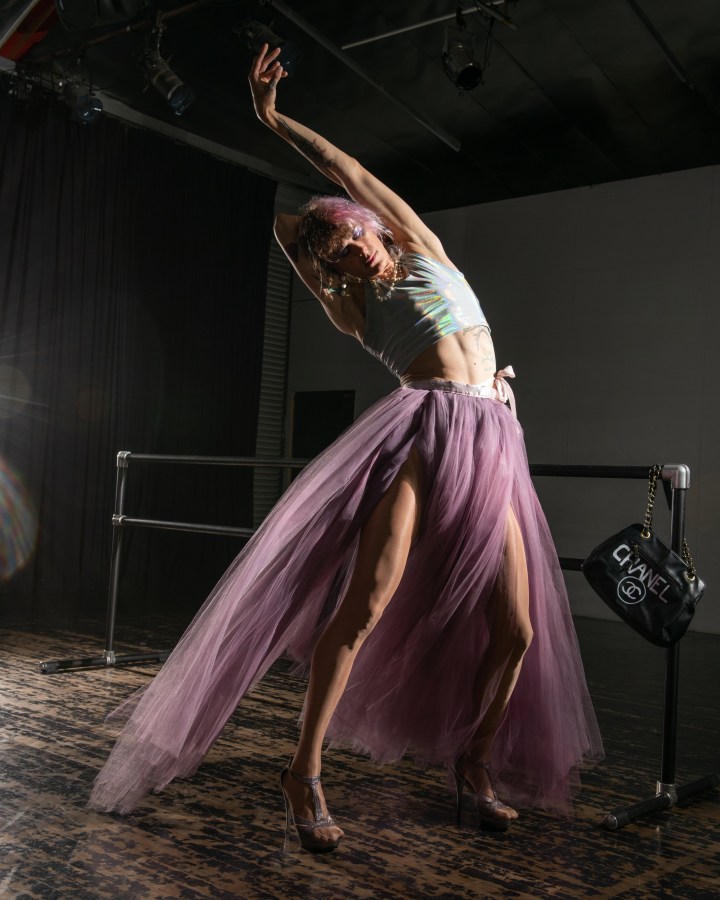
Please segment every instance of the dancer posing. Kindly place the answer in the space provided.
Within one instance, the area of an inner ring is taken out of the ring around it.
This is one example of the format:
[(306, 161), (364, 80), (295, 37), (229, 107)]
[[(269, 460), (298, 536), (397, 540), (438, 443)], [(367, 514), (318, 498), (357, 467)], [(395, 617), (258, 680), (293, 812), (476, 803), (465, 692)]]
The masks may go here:
[(253, 64), (250, 83), (257, 116), (352, 198), (315, 198), (295, 216), (278, 216), (274, 232), (291, 262), (337, 328), (357, 339), (399, 377), (402, 386), (369, 410), (297, 478), (217, 586), (154, 681), (124, 706), (130, 718), (95, 785), (91, 806), (128, 813), (147, 790), (161, 790), (172, 778), (193, 773), (238, 703), (281, 653), (311, 666), (298, 749), (280, 777), (289, 828), (294, 825), (304, 848), (314, 851), (334, 850), (344, 833), (328, 813), (319, 780), (323, 740), (366, 752), (380, 762), (397, 760), (409, 749), (423, 762), (447, 765), (454, 777), (459, 815), (463, 792), (471, 793), (482, 826), (503, 831), (518, 816), (514, 806), (535, 804), (567, 811), (582, 759), (598, 759), (602, 752), (554, 546), (531, 483), (520, 427), (508, 405), (510, 368), (497, 372), (489, 326), (476, 297), (435, 236), (406, 203), (353, 159), (310, 129), (275, 110), (277, 88), (284, 74), (276, 51), (265, 47)]

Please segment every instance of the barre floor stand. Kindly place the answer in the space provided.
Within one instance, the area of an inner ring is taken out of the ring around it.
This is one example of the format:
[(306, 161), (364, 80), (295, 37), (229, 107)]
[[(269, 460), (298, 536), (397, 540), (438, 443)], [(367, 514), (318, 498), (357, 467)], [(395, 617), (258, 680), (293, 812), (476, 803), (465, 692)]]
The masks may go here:
[[(679, 643), (666, 649), (664, 689), (664, 705), (662, 739), (661, 774), (656, 784), (654, 795), (628, 806), (615, 809), (604, 816), (602, 824), (608, 830), (615, 831), (643, 816), (667, 809), (718, 786), (720, 782), (719, 774), (710, 774), (684, 785), (676, 785), (676, 760), (679, 652)], [(672, 485), (671, 514), (671, 549), (681, 556), (685, 525), (685, 501), (690, 479), (689, 468), (685, 465), (664, 465), (661, 477)]]
[[(679, 662), (679, 643), (666, 650), (661, 768), (660, 780), (656, 782), (655, 793), (649, 797), (629, 806), (618, 808), (604, 815), (602, 823), (606, 829), (614, 831), (645, 815), (672, 807), (720, 785), (720, 775), (710, 774), (682, 786), (675, 783)], [(686, 492), (690, 484), (690, 468), (683, 464), (668, 464), (663, 466), (661, 477), (671, 511), (671, 548), (680, 556), (685, 530), (685, 512)], [(530, 465), (532, 476), (555, 476), (593, 478), (647, 479), (650, 466)], [(581, 571), (583, 560), (578, 558), (560, 557), (562, 569)]]
[(102, 668), (150, 662), (164, 662), (170, 651), (120, 655), (115, 652), (114, 641), (121, 562), (125, 527), (136, 526), (168, 530), (227, 535), (245, 538), (251, 537), (255, 530), (248, 528), (176, 522), (162, 520), (133, 518), (125, 515), (126, 484), (130, 460), (224, 466), (298, 468), (307, 464), (306, 460), (189, 456), (145, 454), (135, 454), (128, 451), (120, 451), (117, 455), (117, 467), (114, 512), (112, 518), (113, 532), (106, 626), (105, 649), (101, 655), (90, 657), (79, 657), (38, 662), (38, 669), (43, 674), (54, 674), (72, 670)]

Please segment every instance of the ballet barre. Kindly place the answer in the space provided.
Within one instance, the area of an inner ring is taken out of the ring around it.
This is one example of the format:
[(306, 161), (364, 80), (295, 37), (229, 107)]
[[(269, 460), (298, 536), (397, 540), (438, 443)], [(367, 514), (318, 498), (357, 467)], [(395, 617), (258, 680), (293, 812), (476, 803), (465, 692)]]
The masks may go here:
[(263, 468), (302, 469), (310, 460), (304, 459), (241, 457), (224, 457), (135, 453), (128, 451), (119, 451), (116, 458), (116, 482), (114, 508), (111, 521), (113, 530), (106, 622), (105, 646), (101, 655), (42, 661), (37, 665), (41, 674), (53, 674), (75, 670), (84, 670), (150, 662), (164, 662), (170, 651), (118, 655), (114, 648), (124, 531), (128, 527), (141, 527), (157, 529), (232, 536), (246, 539), (252, 537), (255, 530), (250, 528), (133, 517), (126, 514), (126, 494), (130, 462)]

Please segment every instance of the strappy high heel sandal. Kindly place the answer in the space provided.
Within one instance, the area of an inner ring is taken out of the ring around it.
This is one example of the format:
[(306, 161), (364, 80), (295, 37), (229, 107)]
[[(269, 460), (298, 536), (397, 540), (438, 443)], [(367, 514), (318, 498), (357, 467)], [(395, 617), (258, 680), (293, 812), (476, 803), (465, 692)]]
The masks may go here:
[[(503, 812), (507, 810), (514, 812), (513, 808), (503, 803), (498, 797), (493, 776), (488, 764), (483, 762), (476, 762), (463, 754), (451, 768), (455, 780), (457, 803), (457, 821), (461, 821), (462, 797), (466, 786), (474, 799), (482, 828), (498, 832), (507, 830), (511, 823), (518, 815), (511, 817)], [(465, 776), (459, 772), (457, 767), (461, 760), (466, 760), (469, 768), (482, 768), (487, 774), (492, 791), (492, 797), (477, 793), (475, 789)]]
[[(293, 826), (295, 827), (298, 838), (303, 849), (316, 853), (333, 851), (339, 846), (340, 838), (333, 841), (319, 836), (316, 830), (326, 827), (336, 826), (334, 819), (329, 815), (323, 815), (322, 806), (317, 786), (320, 782), (320, 776), (303, 776), (295, 774), (288, 765), (280, 774), (280, 782), (286, 809), (286, 846)], [(309, 787), (311, 791), (314, 811), (314, 821), (297, 816), (294, 812), (284, 783), (286, 774), (296, 780)]]

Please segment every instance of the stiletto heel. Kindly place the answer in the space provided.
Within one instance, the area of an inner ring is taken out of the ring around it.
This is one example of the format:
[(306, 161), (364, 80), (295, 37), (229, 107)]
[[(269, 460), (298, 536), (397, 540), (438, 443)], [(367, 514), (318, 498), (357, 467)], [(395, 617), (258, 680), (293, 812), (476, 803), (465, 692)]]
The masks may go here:
[[(481, 827), (495, 831), (506, 831), (517, 816), (508, 816), (501, 812), (508, 810), (514, 813), (513, 808), (503, 803), (498, 797), (493, 776), (488, 764), (483, 762), (475, 762), (464, 754), (450, 767), (455, 780), (457, 807), (457, 822), (461, 821), (462, 799), (466, 787), (474, 799), (476, 808), (480, 818)], [(458, 769), (461, 760), (466, 760), (468, 768), (476, 767), (484, 770), (487, 774), (492, 792), (492, 797), (477, 793), (476, 789)]]
[[(340, 839), (332, 840), (317, 836), (317, 829), (336, 826), (334, 819), (329, 815), (323, 815), (318, 788), (320, 781), (320, 776), (302, 776), (295, 774), (288, 765), (280, 774), (280, 782), (286, 809), (285, 849), (287, 847), (293, 825), (302, 848), (311, 852), (330, 852), (338, 847)], [(313, 821), (297, 816), (294, 812), (284, 783), (286, 774), (310, 788), (315, 816)]]
[(456, 765), (451, 766), (451, 771), (455, 779), (456, 791), (457, 815), (458, 824), (461, 820), (462, 798), (465, 786), (467, 783), (465, 778), (459, 774), (456, 768)]

